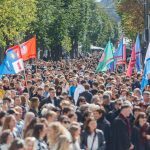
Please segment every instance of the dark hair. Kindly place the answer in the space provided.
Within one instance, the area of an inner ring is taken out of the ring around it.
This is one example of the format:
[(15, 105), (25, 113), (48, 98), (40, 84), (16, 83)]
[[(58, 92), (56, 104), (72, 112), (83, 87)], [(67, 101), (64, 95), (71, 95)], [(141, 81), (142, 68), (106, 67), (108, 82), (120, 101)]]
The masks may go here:
[(59, 122), (63, 122), (66, 118), (68, 121), (69, 118), (67, 116), (63, 115), (61, 115), (58, 119)]
[(9, 148), (9, 150), (19, 150), (20, 148), (24, 148), (24, 144), (22, 140), (18, 139), (15, 139), (11, 144)]
[(0, 126), (2, 126), (2, 122), (1, 119), (6, 116), (6, 113), (3, 111), (1, 111), (0, 114)]
[(139, 124), (139, 119), (142, 118), (147, 117), (145, 113), (144, 112), (140, 112), (138, 116), (135, 121), (135, 125), (138, 126)]
[(27, 127), (24, 132), (24, 137), (26, 137), (26, 133), (27, 134), (29, 130), (33, 130), (35, 126), (39, 121), (39, 119), (35, 117), (35, 118), (32, 119), (30, 123)]
[(6, 144), (7, 142), (8, 136), (10, 135), (11, 131), (9, 130), (5, 130), (1, 133), (0, 140), (0, 144)]
[(62, 110), (62, 114), (70, 112), (72, 109), (70, 107), (66, 107)]
[(96, 121), (95, 118), (91, 117), (89, 117), (86, 122), (85, 124), (85, 128), (89, 133), (90, 131), (90, 130), (89, 126), (88, 126), (91, 121)]
[(39, 123), (34, 126), (33, 135), (36, 139), (39, 139), (40, 137), (40, 133), (43, 129), (44, 127), (44, 123)]

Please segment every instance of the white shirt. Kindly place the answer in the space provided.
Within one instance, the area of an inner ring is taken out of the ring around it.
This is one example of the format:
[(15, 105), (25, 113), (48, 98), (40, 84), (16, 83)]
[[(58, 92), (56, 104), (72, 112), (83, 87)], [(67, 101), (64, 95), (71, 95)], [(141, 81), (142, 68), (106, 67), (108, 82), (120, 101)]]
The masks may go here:
[(76, 105), (78, 100), (79, 94), (85, 91), (85, 89), (83, 85), (79, 84), (75, 90), (74, 94), (74, 98), (75, 104)]
[[(94, 138), (95, 134), (95, 132), (90, 135), (88, 135), (87, 142), (88, 150), (92, 150), (97, 150), (98, 148), (98, 136), (96, 134), (95, 140)], [(92, 142), (93, 144), (93, 147), (92, 146)], [(94, 140), (94, 142), (93, 142), (93, 138)], [(91, 148), (91, 147), (93, 148), (92, 149)]]

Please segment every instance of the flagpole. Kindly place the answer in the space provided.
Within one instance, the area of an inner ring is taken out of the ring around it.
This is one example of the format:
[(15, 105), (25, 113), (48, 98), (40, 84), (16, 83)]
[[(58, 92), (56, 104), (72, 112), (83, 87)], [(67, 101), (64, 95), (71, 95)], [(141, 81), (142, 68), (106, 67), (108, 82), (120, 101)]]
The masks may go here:
[[(25, 86), (27, 89), (29, 95), (29, 89), (27, 87), (27, 82), (27, 78), (25, 70), (25, 66), (23, 62), (24, 67), (23, 73), (24, 75), (25, 82)], [(19, 42), (18, 41), (18, 45), (20, 49), (20, 54), (22, 58), (21, 50), (21, 46)], [(23, 61), (23, 59), (21, 60)]]

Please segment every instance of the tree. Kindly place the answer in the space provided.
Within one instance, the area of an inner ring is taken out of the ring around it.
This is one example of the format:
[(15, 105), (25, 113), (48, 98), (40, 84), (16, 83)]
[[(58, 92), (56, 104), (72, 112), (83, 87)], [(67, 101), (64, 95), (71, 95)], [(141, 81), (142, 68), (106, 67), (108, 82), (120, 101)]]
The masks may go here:
[(127, 36), (132, 39), (134, 39), (136, 37), (137, 33), (142, 33), (144, 29), (144, 9), (143, 5), (142, 0), (120, 0), (118, 4), (117, 2), (117, 10), (119, 14), (121, 17), (121, 22), (123, 30), (126, 35)]
[(1, 27), (0, 34), (0, 46), (3, 50), (11, 45), (15, 44), (22, 41), (21, 40), (27, 35), (25, 34), (28, 30), (28, 32), (32, 31), (30, 29), (30, 25), (36, 18), (36, 0), (2, 0), (0, 4), (0, 29)]

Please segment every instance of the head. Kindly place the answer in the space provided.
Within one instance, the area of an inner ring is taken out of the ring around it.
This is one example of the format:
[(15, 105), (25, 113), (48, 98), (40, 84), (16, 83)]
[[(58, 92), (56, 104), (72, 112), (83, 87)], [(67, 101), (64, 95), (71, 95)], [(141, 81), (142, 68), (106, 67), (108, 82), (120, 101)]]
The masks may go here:
[(48, 122), (49, 123), (53, 122), (57, 120), (57, 113), (53, 111), (49, 110), (49, 112), (48, 110), (44, 116)]
[(70, 121), (68, 117), (64, 115), (61, 115), (58, 119), (58, 120), (64, 127), (68, 129), (70, 126)]
[(97, 120), (103, 118), (105, 114), (105, 109), (103, 107), (99, 107), (101, 108), (96, 109), (93, 111), (93, 115), (96, 121)]
[(6, 117), (4, 121), (3, 128), (3, 130), (10, 129), (12, 132), (13, 130), (16, 126), (16, 120), (14, 116), (13, 115), (10, 115), (6, 116)]
[(9, 148), (9, 150), (24, 150), (24, 144), (23, 140), (19, 139), (15, 139), (11, 144)]
[(38, 109), (39, 105), (39, 99), (36, 97), (32, 97), (30, 101), (30, 108), (34, 109)]
[(37, 123), (34, 127), (33, 133), (33, 137), (35, 137), (37, 139), (43, 139), (46, 135), (46, 127), (44, 123)]
[(71, 146), (71, 144), (68, 137), (65, 135), (60, 135), (60, 137), (58, 139), (58, 149), (61, 150), (70, 150)]
[(56, 95), (56, 90), (53, 88), (49, 88), (49, 93), (51, 98), (53, 99)]
[(87, 119), (85, 126), (86, 130), (88, 130), (88, 132), (92, 133), (96, 130), (97, 126), (97, 123), (95, 119), (91, 117)]
[(116, 110), (120, 110), (122, 106), (123, 103), (121, 99), (117, 99), (116, 101), (115, 99), (114, 105), (115, 103), (115, 108)]
[(39, 87), (37, 89), (37, 94), (41, 96), (43, 95), (43, 88)]
[(148, 91), (144, 91), (143, 96), (143, 98), (145, 103), (149, 103), (150, 101), (150, 92)]
[(141, 111), (141, 108), (138, 106), (134, 106), (133, 110), (133, 114), (135, 118), (136, 119)]
[(0, 144), (6, 144), (11, 145), (9, 144), (13, 141), (13, 137), (12, 133), (9, 129), (7, 130), (2, 131), (1, 135), (0, 136)]
[(121, 114), (125, 117), (129, 117), (132, 112), (132, 110), (131, 105), (130, 105), (126, 103), (124, 103), (121, 108)]
[(78, 100), (77, 105), (79, 106), (83, 106), (82, 105), (87, 103), (85, 97), (81, 96), (78, 98)]
[(135, 121), (135, 125), (138, 125), (143, 126), (147, 121), (147, 117), (145, 113), (144, 112), (140, 112)]
[(77, 117), (76, 113), (72, 112), (68, 115), (68, 119), (69, 117), (71, 124), (73, 122), (77, 122)]
[(27, 137), (25, 140), (25, 150), (36, 150), (36, 139), (33, 137)]
[(80, 136), (81, 131), (81, 127), (79, 125), (75, 124), (71, 124), (70, 128), (69, 129), (70, 132), (72, 136), (73, 140), (74, 141), (78, 140)]
[(60, 136), (63, 135), (67, 134), (66, 133), (66, 129), (65, 128), (61, 123), (57, 122), (54, 122), (50, 124), (48, 128), (47, 137), (48, 143), (51, 144), (55, 144)]
[(20, 106), (21, 104), (21, 100), (20, 95), (19, 97), (18, 95), (14, 97), (14, 106)]
[(30, 112), (27, 112), (24, 119), (24, 129), (26, 129), (26, 128), (30, 123), (35, 116), (34, 113)]
[(106, 94), (104, 94), (103, 97), (103, 103), (104, 105), (108, 105), (110, 102), (110, 95)]

